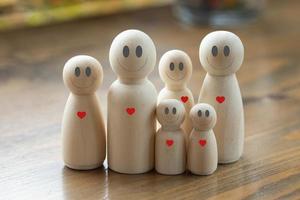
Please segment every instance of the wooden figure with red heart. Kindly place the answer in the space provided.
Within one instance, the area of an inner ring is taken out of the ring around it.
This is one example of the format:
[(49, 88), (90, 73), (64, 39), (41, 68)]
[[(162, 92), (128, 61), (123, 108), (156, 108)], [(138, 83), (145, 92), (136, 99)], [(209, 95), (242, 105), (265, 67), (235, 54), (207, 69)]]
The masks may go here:
[[(191, 90), (186, 86), (191, 77), (192, 71), (192, 63), (190, 58), (185, 52), (178, 50), (172, 50), (165, 53), (160, 60), (159, 65), (159, 73), (161, 78), (165, 84), (165, 88), (160, 91), (158, 98), (158, 103), (164, 99), (176, 99), (182, 102), (184, 106), (186, 111), (186, 115), (188, 115), (190, 111), (194, 104), (194, 100)], [(186, 134), (187, 138), (191, 131), (192, 127), (190, 119), (186, 116), (184, 123), (183, 121), (182, 127)]]
[(235, 74), (242, 64), (244, 55), (244, 48), (242, 43), (238, 36), (230, 32), (224, 31), (215, 31), (205, 36), (200, 45), (199, 54), (200, 60), (203, 67), (207, 72), (206, 76), (203, 83), (199, 98), (199, 103), (207, 103), (213, 106), (216, 110), (218, 117), (218, 121), (214, 129), (216, 136), (218, 147), (218, 163), (231, 163), (237, 161), (241, 156), (243, 152), (244, 140), (244, 113), (242, 99), (238, 81)]
[(120, 173), (135, 174), (148, 172), (154, 168), (154, 137), (156, 130), (156, 121), (155, 114), (157, 95), (154, 85), (148, 80), (147, 76), (154, 68), (156, 61), (156, 48), (151, 38), (143, 32), (138, 30), (126, 30), (115, 37), (111, 45), (109, 56), (110, 63), (113, 70), (117, 75), (118, 79), (112, 83), (108, 93), (108, 118), (107, 122), (108, 140), (108, 164), (109, 168)]
[(175, 99), (165, 99), (160, 102), (157, 107), (156, 112), (157, 118), (161, 125), (161, 127), (158, 131), (155, 138), (155, 168), (158, 173), (168, 175), (173, 175), (180, 174), (184, 172), (186, 168), (186, 139), (184, 131), (180, 127), (185, 117), (185, 109), (182, 103)]
[(63, 116), (62, 127), (63, 151), (63, 157), (65, 165), (73, 169), (84, 170), (93, 169), (102, 165), (106, 154), (106, 148), (105, 127), (98, 97), (95, 93), (102, 81), (103, 77), (102, 65), (94, 58), (89, 56), (81, 55), (80, 56), (76, 56), (67, 61), (63, 70), (63, 79), (66, 86), (70, 89), (70, 94), (66, 104)]
[(217, 120), (217, 116), (215, 110), (211, 105), (203, 103), (194, 105), (190, 112), (190, 116), (193, 125), (193, 129), (190, 135), (189, 141), (188, 154), (188, 168), (193, 174), (200, 175), (209, 175), (213, 173), (217, 169), (218, 159), (217, 145), (215, 136), (213, 130), (212, 130), (215, 125)]

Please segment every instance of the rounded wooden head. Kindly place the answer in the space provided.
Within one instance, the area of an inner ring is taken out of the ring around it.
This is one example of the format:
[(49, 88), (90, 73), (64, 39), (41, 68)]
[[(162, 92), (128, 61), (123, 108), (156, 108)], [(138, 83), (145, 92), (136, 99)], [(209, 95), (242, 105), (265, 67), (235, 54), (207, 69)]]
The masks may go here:
[(94, 58), (90, 56), (84, 55), (79, 55), (73, 57), (67, 61), (64, 67), (63, 72), (63, 77), (64, 83), (69, 89), (72, 93), (79, 95), (86, 95), (94, 93), (102, 82), (103, 78), (103, 72), (101, 64)]
[(157, 105), (156, 112), (157, 118), (161, 125), (164, 126), (172, 127), (173, 126), (177, 128), (178, 127), (183, 123), (185, 116), (185, 109), (182, 103), (179, 101), (175, 99), (164, 99)]
[(148, 35), (141, 31), (137, 30), (126, 30), (117, 35), (114, 39), (111, 45), (109, 56), (110, 63), (113, 70), (120, 78), (129, 79), (138, 79), (145, 78), (154, 68), (156, 61), (156, 49), (154, 44), (152, 40)]
[(200, 45), (199, 54), (200, 61), (203, 67), (209, 74), (214, 75), (220, 76), (229, 75), (236, 72), (240, 67), (243, 61), (244, 55), (244, 48), (242, 43), (239, 37), (233, 33), (226, 31), (216, 31), (212, 32), (205, 36)]
[(189, 80), (191, 76), (192, 72), (192, 63), (190, 57), (184, 52), (180, 50), (172, 50), (165, 53), (160, 60), (159, 65), (159, 73), (161, 78), (166, 85), (172, 86), (176, 88), (186, 84)]
[(215, 125), (217, 120), (217, 117), (215, 109), (210, 105), (205, 103), (200, 103), (193, 106), (193, 107), (190, 112), (190, 117), (194, 128), (204, 131), (212, 129)]

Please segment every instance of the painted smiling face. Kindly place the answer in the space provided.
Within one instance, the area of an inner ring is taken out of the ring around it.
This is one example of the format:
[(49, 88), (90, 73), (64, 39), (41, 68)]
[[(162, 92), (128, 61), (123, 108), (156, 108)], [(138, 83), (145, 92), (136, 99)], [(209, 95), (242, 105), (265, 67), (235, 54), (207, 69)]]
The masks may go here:
[(179, 101), (175, 99), (164, 99), (166, 100), (162, 100), (158, 105), (156, 110), (157, 118), (161, 125), (169, 127), (179, 127), (182, 123), (185, 117), (185, 109), (182, 103)]
[(72, 93), (79, 95), (85, 95), (94, 93), (97, 89), (101, 83), (103, 78), (103, 73), (101, 64), (94, 58), (89, 56), (81, 55), (70, 58), (66, 63), (63, 70), (63, 78), (65, 85), (69, 88)]
[(176, 87), (179, 86), (179, 87), (187, 83), (187, 82), (190, 78), (192, 73), (192, 64), (191, 60), (188, 55), (184, 52), (179, 50), (173, 50), (166, 52), (162, 57), (159, 63), (159, 73), (161, 78), (167, 85), (171, 85)]
[(200, 61), (202, 65), (207, 72), (212, 75), (222, 76), (229, 75), (236, 72), (240, 67), (243, 61), (244, 55), (244, 48), (242, 43), (238, 36), (230, 32), (224, 31), (215, 31), (205, 36), (200, 45), (199, 54)]
[(215, 110), (211, 105), (203, 103), (199, 103), (201, 104), (197, 104), (191, 109), (190, 113), (190, 117), (194, 128), (196, 128), (201, 131), (204, 131), (212, 129), (215, 126), (217, 119), (216, 111)]
[(113, 41), (110, 49), (109, 58), (112, 69), (117, 74), (122, 78), (133, 79), (140, 79), (146, 77), (154, 68), (156, 60), (156, 51), (154, 43), (148, 35), (138, 30), (128, 30), (121, 33), (115, 37)]

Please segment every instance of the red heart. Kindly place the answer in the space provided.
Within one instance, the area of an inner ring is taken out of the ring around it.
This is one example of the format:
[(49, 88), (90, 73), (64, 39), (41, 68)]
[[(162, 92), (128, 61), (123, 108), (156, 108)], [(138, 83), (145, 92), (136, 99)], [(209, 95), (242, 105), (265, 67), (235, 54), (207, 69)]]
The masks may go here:
[(206, 140), (201, 140), (200, 138), (199, 143), (202, 147), (206, 145)]
[(188, 100), (189, 99), (188, 96), (181, 96), (181, 101), (184, 103), (186, 103)]
[(167, 142), (166, 143), (168, 147), (172, 146), (174, 142), (173, 140), (169, 139), (165, 141)]
[(134, 114), (135, 112), (135, 108), (131, 107), (130, 107), (126, 109), (126, 112), (130, 115)]
[(216, 100), (218, 103), (223, 103), (225, 101), (225, 97), (223, 96), (218, 96), (217, 95)]
[(77, 114), (77, 116), (81, 119), (82, 119), (86, 116), (86, 112), (82, 111), (78, 111)]

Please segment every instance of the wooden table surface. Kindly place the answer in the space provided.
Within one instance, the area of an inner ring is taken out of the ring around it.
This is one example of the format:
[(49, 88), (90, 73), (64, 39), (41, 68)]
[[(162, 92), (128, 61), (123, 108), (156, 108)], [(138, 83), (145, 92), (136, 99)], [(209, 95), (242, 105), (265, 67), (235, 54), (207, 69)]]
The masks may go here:
[[(172, 199), (277, 199), (300, 199), (300, 25), (300, 1), (270, 1), (263, 17), (258, 22), (232, 29), (243, 40), (245, 47), (245, 61), (237, 75), (240, 83), (245, 109), (246, 127), (245, 150), (241, 160), (233, 164), (219, 166), (217, 172), (210, 176), (195, 176), (188, 173), (178, 176), (163, 176), (152, 172), (140, 175), (123, 175), (107, 170), (107, 165), (100, 169), (89, 171), (75, 171), (64, 167), (61, 156), (61, 124), (62, 114), (68, 93), (62, 82), (62, 69), (65, 61), (72, 56), (78, 54), (88, 54), (99, 59), (104, 67), (104, 83), (98, 91), (105, 115), (107, 90), (116, 77), (109, 66), (108, 59), (109, 47), (114, 36), (123, 30), (129, 28), (137, 28), (146, 32), (154, 39), (158, 52), (158, 59), (167, 50), (178, 48), (187, 52), (192, 57), (194, 72), (189, 86), (197, 99), (205, 73), (198, 60), (198, 46), (203, 36), (214, 29), (207, 27), (189, 27), (178, 23), (173, 17), (169, 7), (153, 9), (106, 17), (84, 20), (51, 26), (0, 33), (0, 106), (1, 110), (0, 121), (0, 199)], [(159, 91), (163, 86), (156, 68), (150, 77)]]

